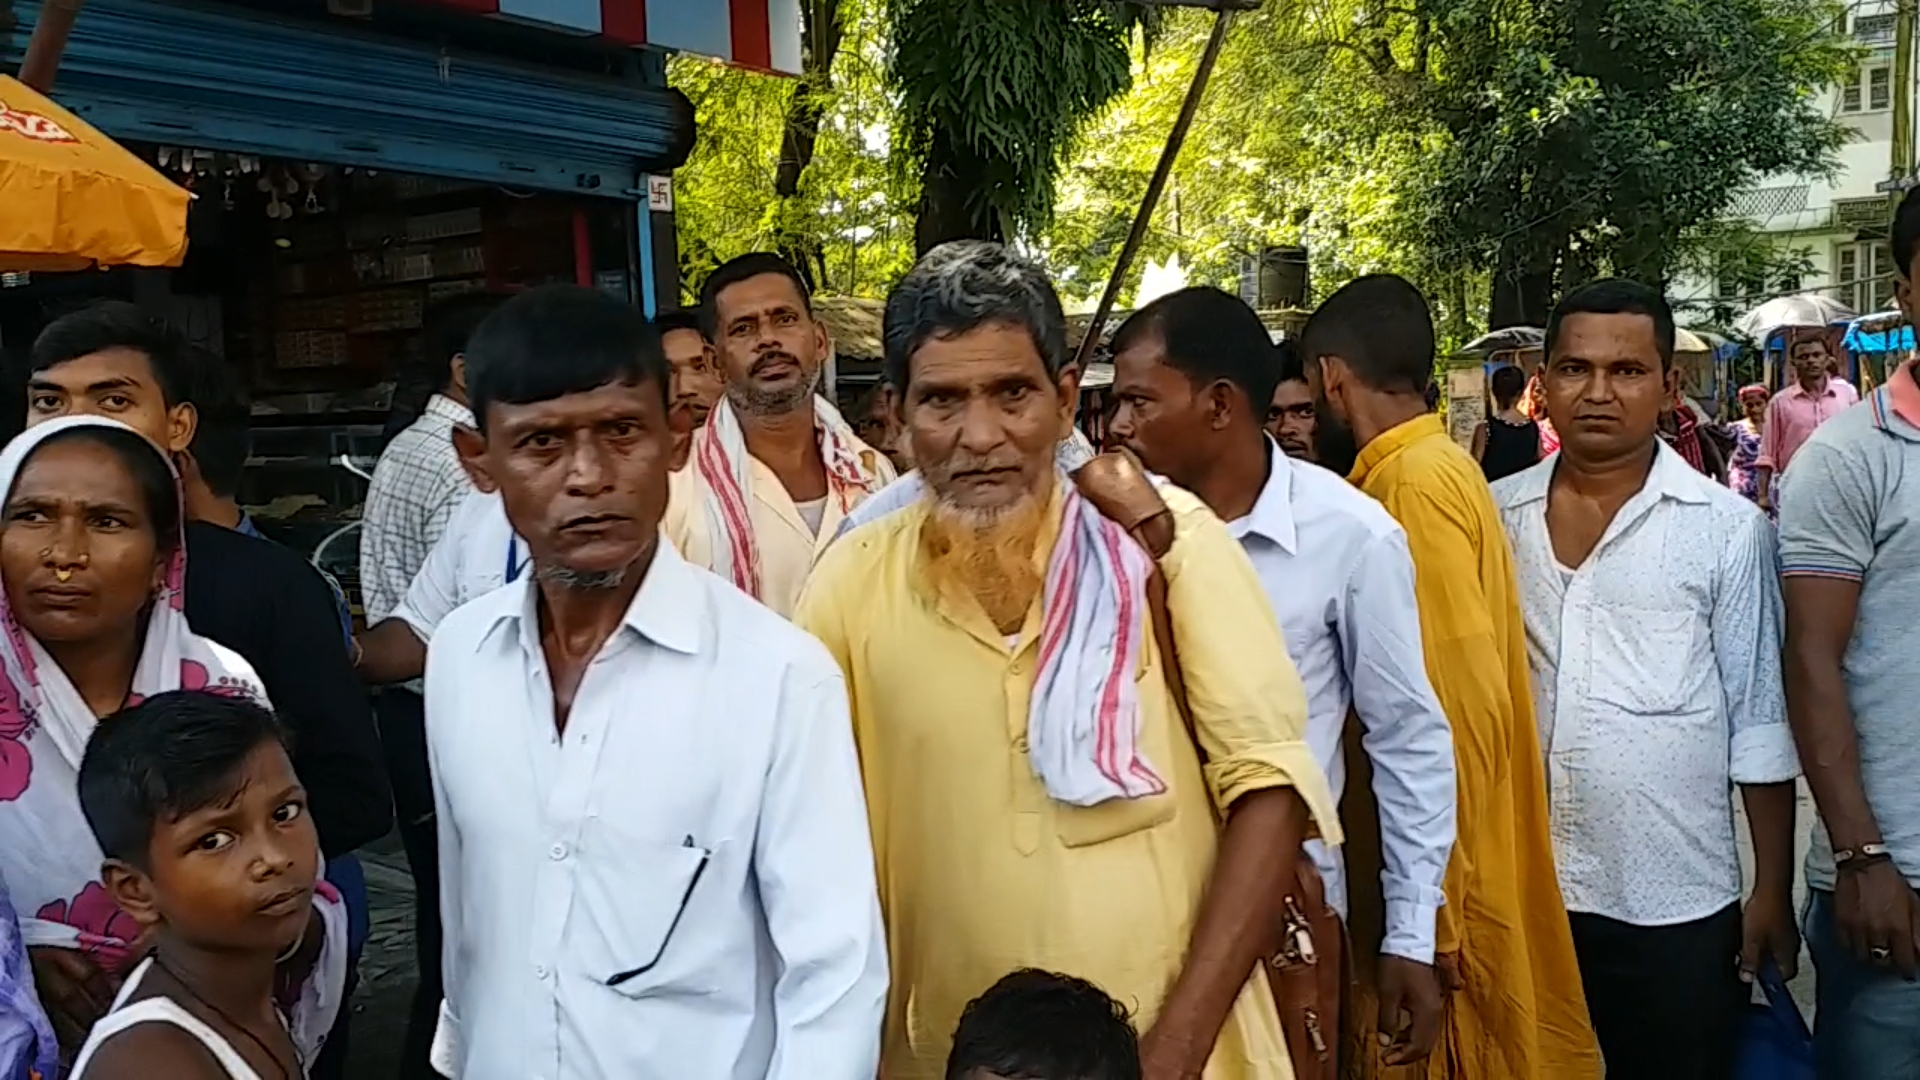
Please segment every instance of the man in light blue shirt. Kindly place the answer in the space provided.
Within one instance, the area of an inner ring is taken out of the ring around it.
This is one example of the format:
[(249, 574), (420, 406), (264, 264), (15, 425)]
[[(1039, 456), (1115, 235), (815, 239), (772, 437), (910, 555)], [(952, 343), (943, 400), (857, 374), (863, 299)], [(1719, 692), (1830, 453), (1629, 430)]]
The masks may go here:
[[(1256, 314), (1239, 300), (1212, 288), (1191, 288), (1162, 297), (1130, 318), (1114, 336), (1116, 411), (1111, 430), (1154, 471), (1201, 497), (1240, 539), (1262, 580), (1310, 699), (1308, 738), (1338, 796), (1346, 780), (1341, 741), (1349, 711), (1358, 713), (1373, 770), (1382, 841), (1385, 936), (1381, 944), (1379, 1030), (1395, 1040), (1386, 1055), (1389, 1065), (1417, 1061), (1431, 1052), (1444, 1011), (1435, 961), (1435, 922), (1455, 833), (1455, 771), (1450, 729), (1426, 674), (1410, 555), (1404, 533), (1384, 508), (1329, 471), (1285, 456), (1262, 427), (1281, 376), (1280, 360)], [(1326, 881), (1329, 903), (1345, 918), (1348, 892), (1340, 853), (1313, 842), (1308, 848)]]

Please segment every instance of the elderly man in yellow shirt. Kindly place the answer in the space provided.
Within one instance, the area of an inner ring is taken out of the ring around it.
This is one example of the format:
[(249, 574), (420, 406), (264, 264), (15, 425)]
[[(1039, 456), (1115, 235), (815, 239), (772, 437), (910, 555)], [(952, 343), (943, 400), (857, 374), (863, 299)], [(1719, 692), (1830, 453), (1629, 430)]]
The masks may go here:
[(821, 365), (831, 346), (825, 329), (812, 315), (809, 293), (799, 273), (780, 256), (762, 252), (742, 256), (720, 266), (705, 282), (700, 313), (704, 332), (719, 360), (726, 391), (692, 437), (688, 464), (672, 474), (664, 530), (688, 561), (713, 571), (784, 616), (790, 616), (817, 555), (835, 537), (842, 517), (896, 477), (888, 457), (861, 441), (833, 405), (817, 393)]
[(1306, 699), (1252, 567), (1223, 524), (1188, 493), (1162, 488), (1175, 520), (1173, 543), (1159, 563), (1195, 723), (1190, 737), (1162, 668), (1144, 598), (1152, 557), (1082, 498), (1055, 462), (1078, 400), (1059, 299), (1039, 268), (999, 245), (964, 240), (932, 251), (894, 289), (885, 312), (885, 357), (920, 473), (903, 480), (922, 494), (847, 534), (822, 556), (794, 617), (835, 655), (846, 675), (865, 780), (894, 979), (883, 1036), (884, 1080), (938, 1079), (965, 1003), (1014, 969), (1034, 966), (1079, 975), (1137, 1010), (1148, 1080), (1284, 1080), (1293, 1074), (1261, 960), (1277, 943), (1282, 897), (1307, 834), (1339, 838), (1326, 780), (1304, 740)]
[(1299, 346), (1316, 406), (1315, 446), (1320, 461), (1378, 499), (1406, 530), (1415, 570), (1415, 586), (1428, 673), (1452, 728), (1457, 778), (1457, 838), (1444, 885), (1446, 901), (1438, 916), (1436, 962), (1453, 985), (1447, 1027), (1435, 1052), (1420, 1066), (1388, 1071), (1371, 1055), (1359, 1074), (1470, 1080), (1595, 1080), (1602, 1071), (1552, 856), (1546, 792), (1513, 559), (1492, 497), (1476, 461), (1451, 441), (1423, 398), (1434, 360), (1434, 330), (1427, 302), (1409, 282), (1389, 274), (1359, 278), (1331, 296), (1307, 322)]

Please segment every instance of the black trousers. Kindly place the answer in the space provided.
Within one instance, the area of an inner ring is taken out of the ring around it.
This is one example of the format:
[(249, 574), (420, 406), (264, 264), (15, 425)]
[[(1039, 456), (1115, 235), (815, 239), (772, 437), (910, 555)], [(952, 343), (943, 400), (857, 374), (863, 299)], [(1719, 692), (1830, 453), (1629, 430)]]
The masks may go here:
[(1667, 926), (1642, 927), (1591, 914), (1574, 913), (1569, 916), (1587, 1002), (1610, 1080), (1726, 1080), (1730, 1076), (1750, 989), (1739, 978), (1737, 965), (1742, 935), (1741, 909), (1737, 903), (1703, 920)]
[(442, 932), (439, 902), (439, 867), (434, 803), (425, 736), (423, 701), (419, 695), (405, 689), (389, 689), (376, 696), (374, 703), (394, 798), (396, 823), (408, 857), (414, 885), (416, 956), (419, 978), (401, 1054), (400, 1080), (440, 1080), (428, 1063), (442, 992)]

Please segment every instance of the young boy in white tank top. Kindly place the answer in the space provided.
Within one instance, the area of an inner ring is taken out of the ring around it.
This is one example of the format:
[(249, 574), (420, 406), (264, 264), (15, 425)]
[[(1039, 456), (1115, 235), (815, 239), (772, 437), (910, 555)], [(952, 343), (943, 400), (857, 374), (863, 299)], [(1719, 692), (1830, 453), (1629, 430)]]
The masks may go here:
[(290, 764), (283, 730), (271, 713), (246, 700), (193, 692), (159, 694), (102, 723), (89, 742), (79, 776), (79, 794), (86, 817), (105, 855), (103, 883), (154, 948), (130, 973), (108, 1014), (95, 1025), (71, 1072), (72, 1080), (301, 1080), (305, 1069), (275, 998), (277, 977), (318, 955), (320, 933), (312, 903), (322, 861), (305, 794)]

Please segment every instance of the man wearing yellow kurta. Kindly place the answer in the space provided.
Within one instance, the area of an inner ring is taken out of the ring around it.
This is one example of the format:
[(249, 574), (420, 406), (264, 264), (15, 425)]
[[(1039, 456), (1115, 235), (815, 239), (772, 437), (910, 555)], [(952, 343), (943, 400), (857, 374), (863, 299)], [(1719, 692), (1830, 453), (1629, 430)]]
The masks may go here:
[(1452, 727), (1457, 767), (1458, 837), (1445, 881), (1446, 902), (1437, 922), (1437, 961), (1453, 983), (1446, 1032), (1424, 1065), (1389, 1071), (1371, 1053), (1348, 1075), (1474, 1080), (1592, 1080), (1602, 1071), (1554, 866), (1523, 627), (1510, 549), (1478, 464), (1448, 438), (1440, 418), (1427, 412), (1423, 398), (1433, 359), (1433, 326), (1425, 301), (1409, 282), (1385, 275), (1358, 279), (1329, 298), (1304, 328), (1301, 346), (1316, 404), (1319, 459), (1379, 500), (1406, 530), (1415, 567), (1417, 599), (1430, 679)]
[[(935, 249), (896, 288), (885, 315), (889, 377), (905, 389), (902, 407), (923, 495), (838, 540), (816, 566), (794, 618), (823, 642), (845, 671), (869, 804), (893, 980), (882, 1045), (882, 1080), (938, 1080), (964, 1004), (1014, 969), (1037, 966), (1083, 977), (1135, 1010), (1147, 1077), (1284, 1080), (1292, 1074), (1260, 955), (1275, 945), (1280, 898), (1311, 817), (1327, 840), (1339, 839), (1325, 779), (1303, 740), (1307, 704), (1253, 569), (1222, 523), (1189, 494), (1165, 488), (1176, 538), (1160, 565), (1204, 764), (1176, 708), (1144, 610), (1121, 605), (1110, 623), (1075, 606), (1094, 596), (1139, 599), (1148, 557), (1087, 505), (1054, 466), (1054, 446), (1069, 429), (1075, 394), (1058, 300), (1038, 269), (998, 245), (964, 242)], [(1113, 673), (1112, 681), (1049, 681), (1050, 659), (1066, 654)], [(1103, 708), (1058, 709), (1086, 688), (1085, 704), (1131, 703), (1118, 727), (1094, 725)]]
[(820, 367), (830, 347), (825, 329), (812, 315), (807, 287), (792, 266), (775, 254), (753, 252), (718, 267), (703, 286), (702, 329), (714, 346), (725, 379), (725, 394), (692, 437), (688, 463), (671, 475), (663, 530), (686, 560), (720, 575), (783, 616), (790, 616), (817, 555), (834, 537), (845, 514), (896, 477), (889, 459), (860, 440), (833, 406), (815, 393)]

